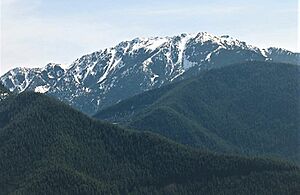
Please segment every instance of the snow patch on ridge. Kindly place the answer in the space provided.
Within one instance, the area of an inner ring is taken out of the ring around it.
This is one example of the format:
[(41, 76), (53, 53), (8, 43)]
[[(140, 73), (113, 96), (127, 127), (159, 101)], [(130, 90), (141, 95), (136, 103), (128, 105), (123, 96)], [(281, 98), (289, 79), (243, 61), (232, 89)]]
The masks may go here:
[(101, 83), (102, 82), (106, 79), (107, 79), (107, 77), (111, 71), (112, 71), (121, 63), (122, 59), (123, 58), (115, 59), (117, 58), (116, 55), (116, 50), (112, 49), (111, 52), (111, 58), (109, 60), (109, 64), (104, 68), (106, 68), (104, 73), (99, 79), (97, 83)]
[(267, 55), (267, 51), (264, 49), (260, 49), (260, 51), (263, 56), (267, 58), (268, 56)]
[(147, 49), (152, 51), (161, 46), (167, 42), (168, 42), (168, 39), (166, 38), (159, 38), (157, 39), (151, 39), (148, 41), (147, 42), (146, 49), (147, 47)]
[(155, 79), (159, 77), (159, 75), (153, 74), (151, 78), (150, 78), (152, 85), (154, 84), (155, 80)]
[(49, 91), (50, 87), (48, 86), (39, 86), (35, 88), (34, 91), (34, 92), (41, 93), (45, 93)]
[(186, 46), (189, 40), (195, 36), (196, 35), (190, 34), (182, 34), (181, 39), (181, 40), (178, 45), (178, 59), (177, 63), (182, 63), (184, 59), (183, 60), (184, 56), (184, 52), (186, 48)]
[(137, 38), (131, 41), (132, 45), (133, 44), (131, 49), (133, 50), (131, 51), (136, 51), (142, 48), (149, 51), (153, 51), (168, 42), (170, 38), (166, 37), (161, 37), (163, 38), (157, 37), (153, 38)]

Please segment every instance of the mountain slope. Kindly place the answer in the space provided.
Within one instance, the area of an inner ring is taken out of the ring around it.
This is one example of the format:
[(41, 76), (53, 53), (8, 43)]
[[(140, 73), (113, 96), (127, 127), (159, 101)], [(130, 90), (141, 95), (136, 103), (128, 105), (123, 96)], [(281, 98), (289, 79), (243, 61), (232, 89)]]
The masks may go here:
[(3, 86), (1, 82), (0, 83), (0, 101), (3, 100), (8, 97), (11, 93), (10, 91)]
[(122, 129), (112, 125), (93, 120), (63, 104), (41, 94), (23, 93), (17, 96), (11, 96), (0, 103), (0, 191), (4, 194), (127, 194), (220, 194), (297, 194), (299, 190), (300, 173), (299, 168), (285, 163), (262, 159), (251, 159), (234, 156), (226, 156), (203, 152), (182, 146), (165, 139), (149, 133), (141, 133)]
[(183, 34), (171, 37), (138, 38), (120, 43), (114, 47), (98, 51), (91, 54), (85, 55), (75, 61), (66, 69), (57, 64), (48, 64), (45, 68), (38, 69), (16, 68), (3, 75), (0, 79), (9, 90), (18, 92), (27, 91), (34, 91), (48, 94), (54, 96), (80, 110), (89, 114), (94, 114), (97, 110), (111, 105), (141, 92), (156, 88), (183, 78), (188, 78), (204, 70), (218, 67), (240, 62), (251, 61), (270, 61), (295, 63), (299, 64), (299, 54), (272, 48), (264, 50), (250, 45), (242, 41), (226, 36), (215, 36), (208, 33), (198, 33), (194, 34)]
[(271, 155), (299, 161), (299, 129), (300, 125), (299, 116), (299, 99), (300, 95), (299, 78), (299, 66), (294, 65), (260, 62), (248, 62), (209, 71), (204, 73), (197, 77), (144, 93), (123, 101), (98, 113), (94, 117), (118, 123), (141, 130), (149, 130), (161, 134), (181, 143), (221, 152), (239, 152), (245, 154)]

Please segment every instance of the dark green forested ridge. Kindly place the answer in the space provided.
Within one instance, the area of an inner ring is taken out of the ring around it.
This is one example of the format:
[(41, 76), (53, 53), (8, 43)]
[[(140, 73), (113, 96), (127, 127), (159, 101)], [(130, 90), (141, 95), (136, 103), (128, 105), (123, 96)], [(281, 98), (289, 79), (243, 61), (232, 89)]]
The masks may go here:
[(94, 117), (122, 124), (126, 126), (141, 130), (149, 130), (163, 135), (182, 143), (219, 152), (236, 152), (253, 155), (268, 155), (300, 162), (300, 144), (299, 140), (300, 124), (300, 104), (299, 66), (288, 64), (260, 62), (249, 62), (211, 70), (204, 73), (195, 78), (190, 79), (168, 86), (146, 92), (123, 101), (99, 112)]
[(298, 167), (282, 162), (256, 158), (246, 158), (235, 156), (218, 155), (186, 147), (147, 132), (135, 132), (94, 120), (69, 107), (42, 94), (28, 93), (11, 96), (0, 103), (0, 193), (5, 194), (153, 194), (298, 194), (300, 189), (299, 183), (300, 179), (300, 172)]

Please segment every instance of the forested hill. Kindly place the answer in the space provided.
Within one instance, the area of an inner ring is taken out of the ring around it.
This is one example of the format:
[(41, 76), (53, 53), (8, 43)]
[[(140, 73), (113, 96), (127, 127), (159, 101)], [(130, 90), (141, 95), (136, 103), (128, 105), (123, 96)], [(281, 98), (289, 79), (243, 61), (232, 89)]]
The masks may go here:
[(289, 64), (260, 62), (249, 62), (225, 67), (204, 72), (197, 77), (154, 90), (133, 97), (101, 111), (94, 117), (122, 124), (136, 129), (152, 131), (160, 134), (182, 143), (219, 152), (232, 152), (251, 155), (270, 155), (300, 162), (299, 152), (300, 148), (299, 135), (300, 130), (299, 103), (300, 91), (299, 80), (300, 76), (299, 66)]
[(217, 155), (192, 149), (175, 143), (166, 139), (150, 133), (142, 133), (124, 129), (92, 119), (55, 100), (40, 94), (30, 93), (23, 93), (16, 96), (12, 96), (0, 102), (0, 193), (5, 194), (138, 194), (298, 194), (300, 189), (300, 172), (298, 167), (284, 163), (263, 159), (252, 159), (235, 156)]

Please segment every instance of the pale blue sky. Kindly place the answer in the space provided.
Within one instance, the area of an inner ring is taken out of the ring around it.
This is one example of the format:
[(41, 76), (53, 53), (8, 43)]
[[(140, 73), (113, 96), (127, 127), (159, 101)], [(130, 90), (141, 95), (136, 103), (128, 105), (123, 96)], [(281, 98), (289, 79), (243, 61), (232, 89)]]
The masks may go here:
[(298, 7), (297, 0), (250, 0), (244, 1), (236, 0), (135, 0), (28, 0), (1, 0), (1, 53), (0, 76), (15, 66), (36, 67), (41, 67), (50, 62), (63, 63), (68, 64), (85, 54), (112, 46), (123, 40), (130, 40), (136, 37), (163, 36), (171, 36), (185, 32), (190, 33), (205, 31), (217, 35), (227, 34), (250, 44), (264, 48), (271, 46), (282, 47), (294, 51), (298, 51), (297, 46), (297, 13)]

